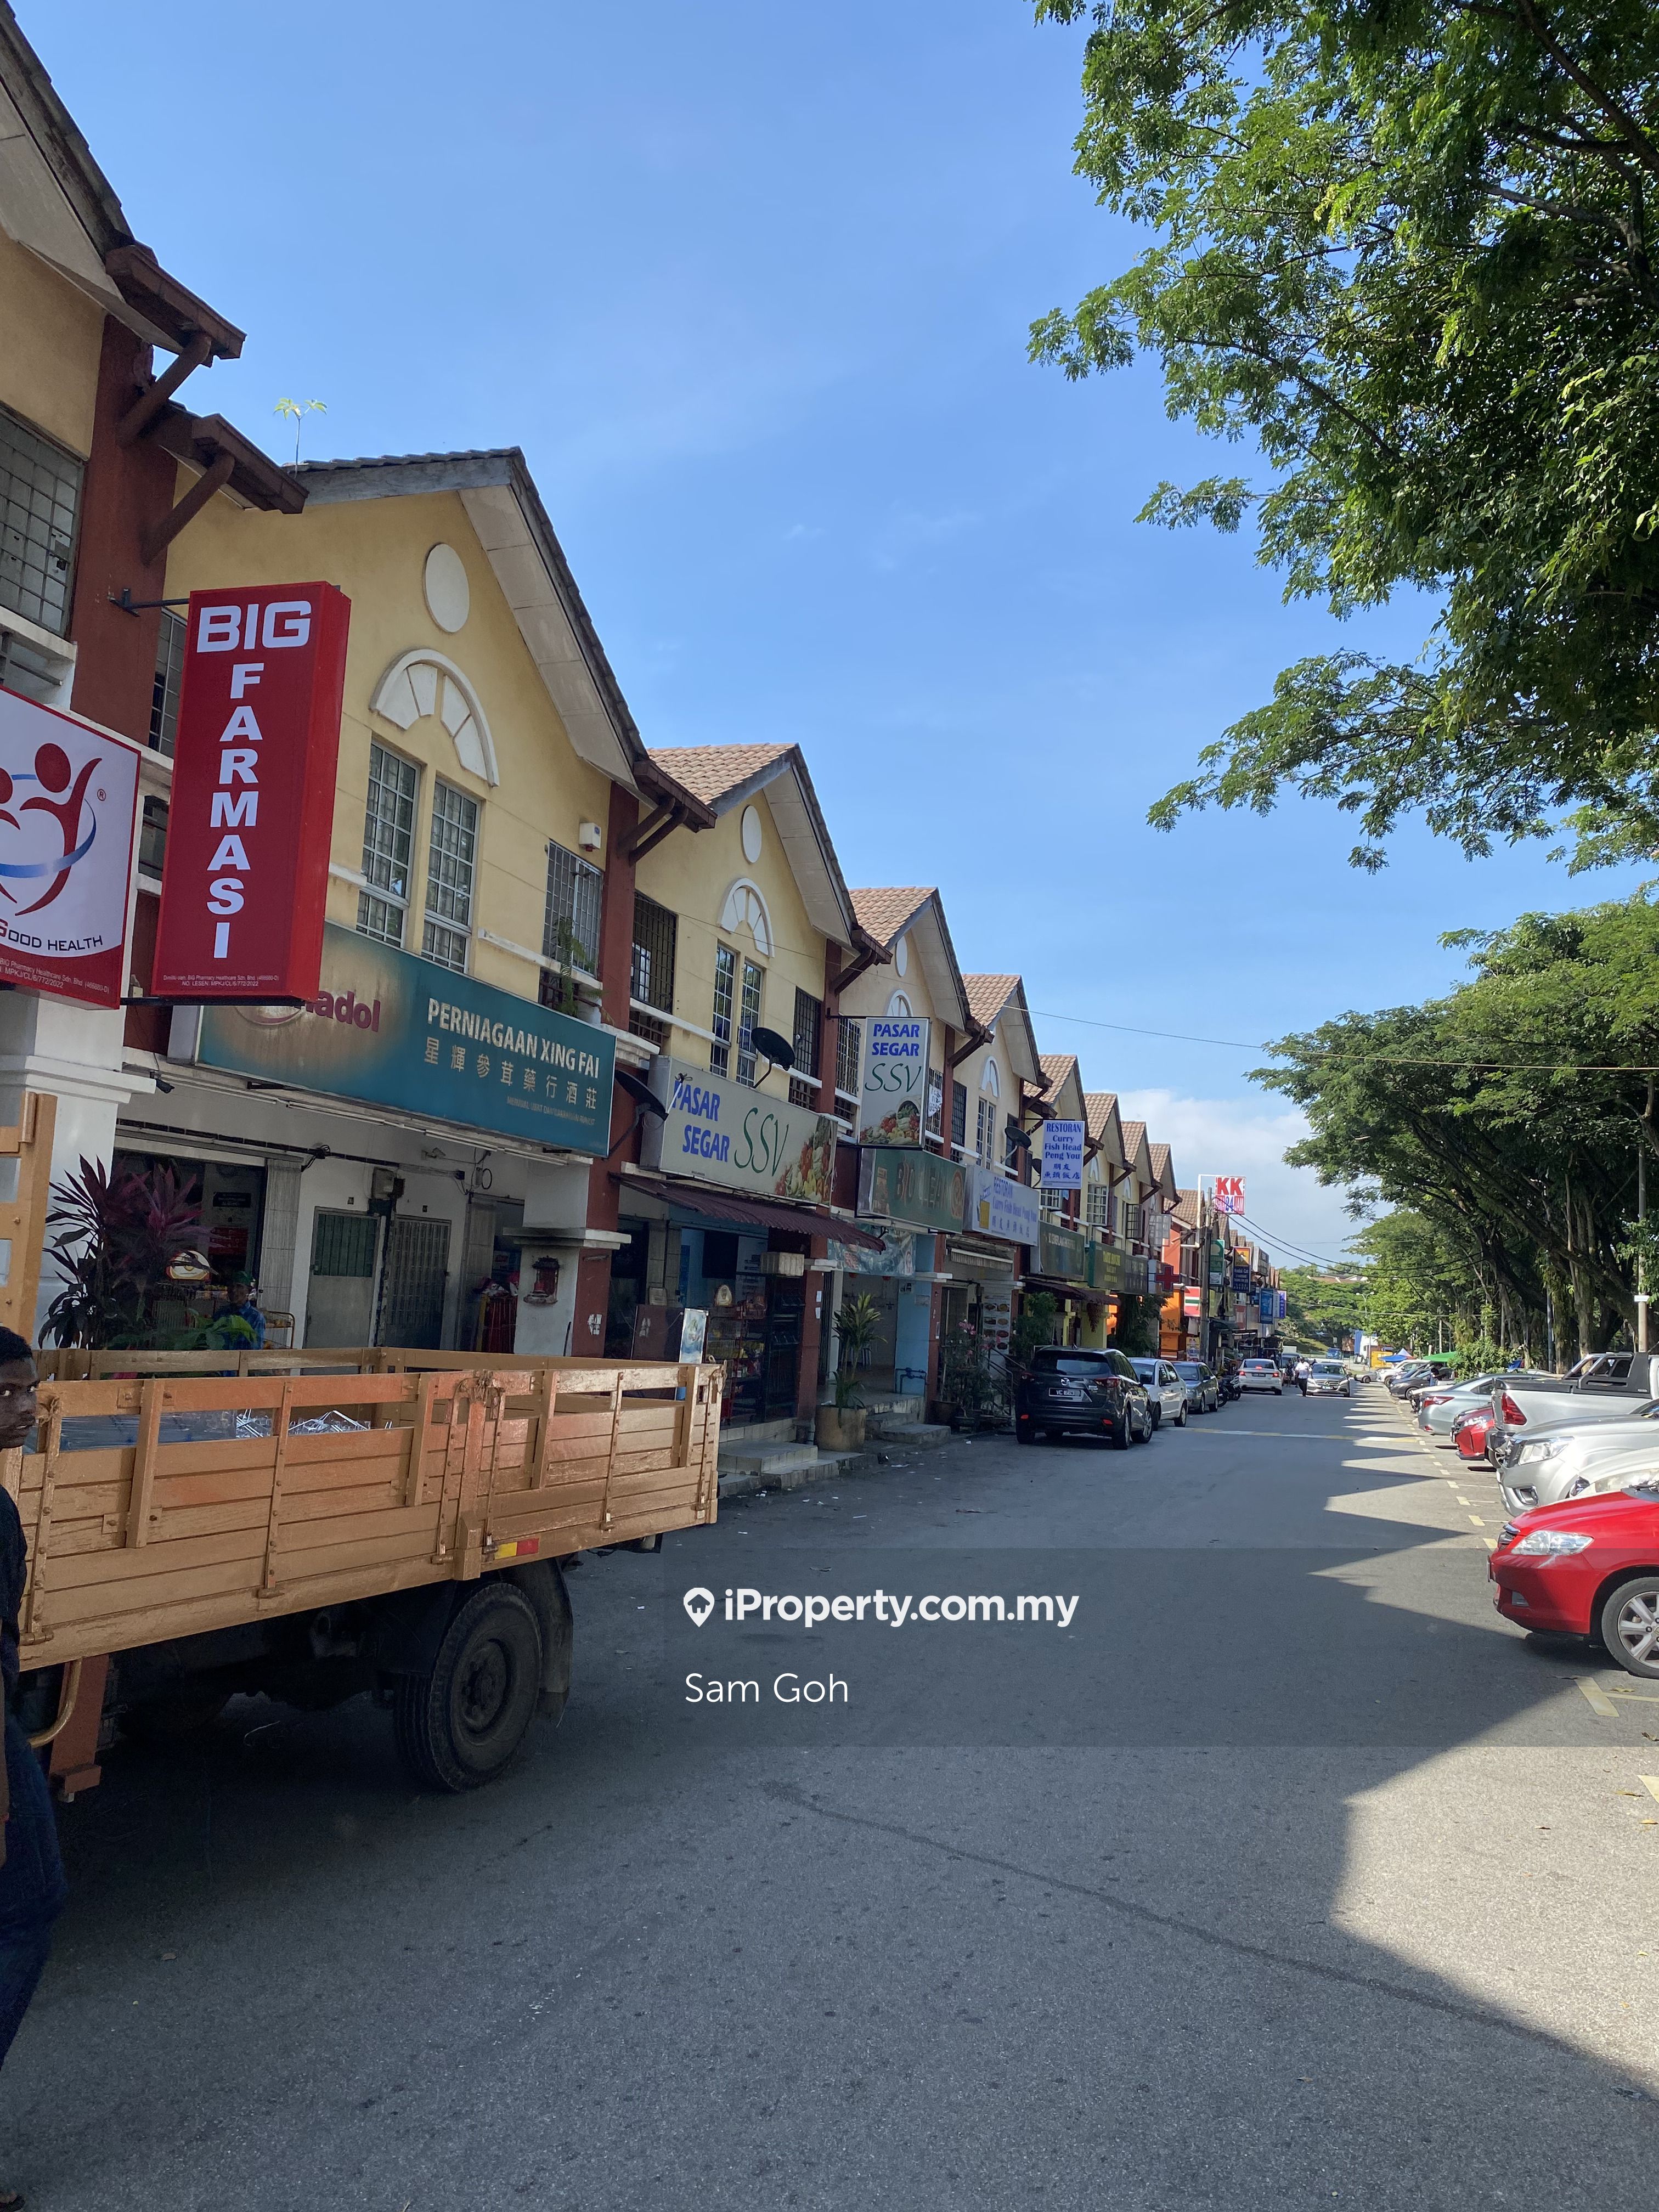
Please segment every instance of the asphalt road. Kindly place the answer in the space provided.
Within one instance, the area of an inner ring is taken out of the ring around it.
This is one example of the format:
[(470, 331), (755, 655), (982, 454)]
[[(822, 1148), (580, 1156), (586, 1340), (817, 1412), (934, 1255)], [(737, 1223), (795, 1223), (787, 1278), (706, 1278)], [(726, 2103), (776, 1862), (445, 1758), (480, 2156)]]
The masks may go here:
[[(1492, 1483), (1418, 1443), (1376, 1387), (1355, 1401), (1255, 1399), (1127, 1453), (975, 1439), (823, 1490), (744, 1502), (656, 1557), (589, 1558), (574, 1575), (578, 1686), (567, 1717), (501, 1784), (462, 1802), (412, 1795), (367, 1703), (316, 1717), (248, 1702), (188, 1752), (117, 1748), (102, 1786), (62, 1816), (75, 1893), (47, 1980), (0, 2082), (0, 2174), (42, 2212), (165, 2204), (170, 2212), (495, 2212), (495, 2208), (1058, 2208), (1597, 2206), (1641, 2185), (1659, 2130), (1659, 1701), (1583, 1695), (1629, 1680), (1582, 1653), (1537, 1650), (1491, 1611), (1485, 1548), (1503, 1518)], [(891, 1623), (893, 1596), (1075, 1597), (1070, 1621)], [(726, 1589), (889, 1599), (884, 1620), (724, 1620)], [(778, 1677), (847, 1682), (847, 1703), (782, 1705)], [(757, 1698), (687, 1703), (686, 1674), (757, 1685)], [(680, 1599), (700, 1583), (716, 1609), (694, 1629)]]

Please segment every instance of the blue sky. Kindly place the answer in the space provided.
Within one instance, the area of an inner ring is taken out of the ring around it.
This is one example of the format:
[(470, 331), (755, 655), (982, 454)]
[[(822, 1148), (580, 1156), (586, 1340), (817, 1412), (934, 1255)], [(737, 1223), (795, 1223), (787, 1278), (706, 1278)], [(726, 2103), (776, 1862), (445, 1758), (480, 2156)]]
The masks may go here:
[[(594, 9), (488, 0), (462, 12), (424, 0), (344, 0), (270, 10), (173, 0), (165, 22), (111, 0), (17, 0), (21, 19), (143, 237), (172, 270), (250, 332), (243, 360), (197, 378), (185, 397), (291, 455), (271, 407), (279, 394), (326, 400), (307, 457), (522, 445), (647, 741), (665, 744), (795, 739), (804, 745), (850, 882), (938, 882), (964, 968), (1021, 971), (1037, 1010), (1253, 1042), (1357, 1007), (1420, 999), (1457, 975), (1438, 933), (1616, 893), (1628, 878), (1571, 883), (1535, 850), (1474, 865), (1412, 831), (1379, 878), (1346, 866), (1352, 832), (1334, 810), (1290, 805), (1269, 818), (1206, 817), (1158, 836), (1145, 810), (1294, 658), (1337, 640), (1410, 653), (1432, 618), (1420, 601), (1339, 627), (1316, 607), (1286, 608), (1245, 540), (1149, 530), (1131, 519), (1153, 484), (1212, 472), (1218, 453), (1165, 417), (1152, 366), (1075, 386), (1024, 359), (1029, 322), (1123, 266), (1136, 242), (1071, 173), (1081, 33), (1033, 26), (1025, 0), (848, 0), (831, 11), (718, 0)], [(1048, 1019), (1038, 1023), (1045, 1048), (1078, 1051), (1090, 1086), (1119, 1090), (1175, 1140), (1180, 1176), (1244, 1169), (1254, 1218), (1322, 1255), (1346, 1234), (1339, 1199), (1275, 1164), (1293, 1126), (1243, 1075), (1260, 1056)]]

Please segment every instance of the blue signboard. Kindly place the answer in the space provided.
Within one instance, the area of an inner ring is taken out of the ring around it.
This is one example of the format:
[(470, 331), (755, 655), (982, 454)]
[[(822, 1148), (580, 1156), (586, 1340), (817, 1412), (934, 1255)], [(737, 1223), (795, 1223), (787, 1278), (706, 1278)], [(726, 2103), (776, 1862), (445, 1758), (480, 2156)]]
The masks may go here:
[(602, 1029), (331, 925), (325, 929), (319, 994), (304, 1007), (213, 1006), (204, 1008), (198, 1057), (202, 1063), (293, 1088), (366, 1101), (545, 1146), (603, 1155), (609, 1145), (616, 1043)]
[(1258, 1307), (1261, 1321), (1270, 1323), (1277, 1317), (1276, 1304), (1277, 1294), (1270, 1288), (1263, 1288), (1259, 1294)]
[(1231, 1272), (1231, 1289), (1234, 1295), (1249, 1297), (1252, 1289), (1252, 1273), (1249, 1264), (1234, 1264)]

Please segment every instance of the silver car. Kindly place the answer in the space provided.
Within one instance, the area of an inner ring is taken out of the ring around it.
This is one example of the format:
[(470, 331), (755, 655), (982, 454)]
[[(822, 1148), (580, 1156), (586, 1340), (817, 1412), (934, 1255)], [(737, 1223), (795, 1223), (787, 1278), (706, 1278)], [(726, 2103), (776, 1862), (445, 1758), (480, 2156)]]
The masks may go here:
[(1131, 1361), (1144, 1386), (1152, 1410), (1155, 1430), (1167, 1419), (1172, 1425), (1183, 1426), (1187, 1422), (1188, 1403), (1187, 1388), (1171, 1363), (1163, 1358), (1135, 1358)]
[(1419, 1426), (1437, 1437), (1449, 1440), (1452, 1425), (1462, 1413), (1490, 1401), (1494, 1376), (1487, 1375), (1461, 1383), (1438, 1385), (1434, 1394), (1419, 1401), (1417, 1418)]
[(1503, 1448), (1498, 1478), (1507, 1509), (1511, 1514), (1595, 1492), (1623, 1488), (1629, 1481), (1659, 1474), (1659, 1401), (1652, 1401), (1634, 1418), (1622, 1420), (1564, 1423), (1546, 1429), (1512, 1431)]
[(1346, 1370), (1340, 1362), (1329, 1360), (1315, 1360), (1309, 1364), (1305, 1385), (1307, 1395), (1351, 1395), (1351, 1382)]

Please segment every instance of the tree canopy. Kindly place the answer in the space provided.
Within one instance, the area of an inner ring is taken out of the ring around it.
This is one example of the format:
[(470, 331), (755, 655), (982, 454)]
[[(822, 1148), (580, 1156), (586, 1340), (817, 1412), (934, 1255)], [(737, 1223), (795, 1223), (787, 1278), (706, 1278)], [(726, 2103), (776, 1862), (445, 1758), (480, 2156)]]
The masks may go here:
[(1346, 1015), (1270, 1047), (1277, 1063), (1257, 1078), (1303, 1105), (1312, 1130), (1286, 1157), (1352, 1190), (1357, 1213), (1379, 1203), (1410, 1209), (1432, 1229), (1453, 1264), (1480, 1285), (1500, 1341), (1541, 1345), (1546, 1300), (1553, 1300), (1558, 1331), (1576, 1328), (1581, 1350), (1600, 1348), (1635, 1316), (1631, 1223), (1637, 1211), (1638, 1154), (1659, 1155), (1654, 1073), (1659, 1067), (1659, 902), (1643, 896), (1569, 914), (1524, 915), (1507, 930), (1450, 939), (1470, 951), (1471, 981), (1425, 1006)]
[(1171, 526), (1255, 524), (1262, 561), (1285, 572), (1287, 596), (1322, 597), (1340, 616), (1378, 605), (1404, 586), (1434, 593), (1440, 618), (1419, 660), (1389, 664), (1351, 650), (1298, 661), (1152, 811), (1161, 826), (1207, 802), (1265, 811), (1283, 790), (1334, 799), (1358, 818), (1356, 863), (1376, 866), (1395, 822), (1413, 810), (1473, 853), (1573, 814), (1584, 860), (1659, 848), (1659, 279), (1650, 255), (1659, 185), (1659, 10), (1636, 0), (1033, 0), (1038, 18), (1090, 21), (1077, 163), (1106, 205), (1157, 233), (1132, 267), (1033, 328), (1033, 353), (1079, 376), (1150, 353), (1161, 361), (1169, 411), (1223, 439), (1255, 441), (1268, 474), (1157, 488), (1142, 514)]

